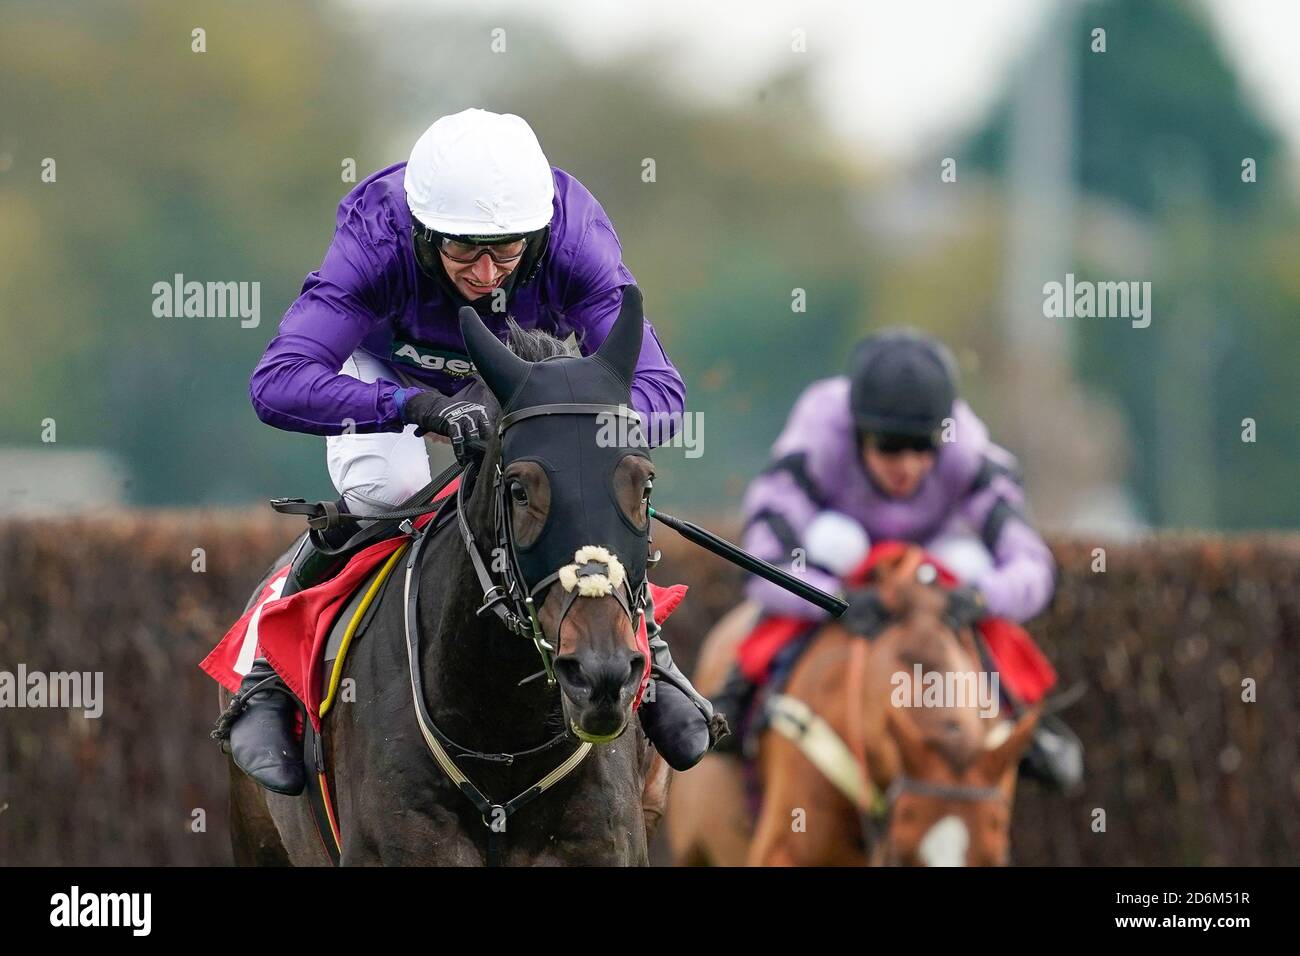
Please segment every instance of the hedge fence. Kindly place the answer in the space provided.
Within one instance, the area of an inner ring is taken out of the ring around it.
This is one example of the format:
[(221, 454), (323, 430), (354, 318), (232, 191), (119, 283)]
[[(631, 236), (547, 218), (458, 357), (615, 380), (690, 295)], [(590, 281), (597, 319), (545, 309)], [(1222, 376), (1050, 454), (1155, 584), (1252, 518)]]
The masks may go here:
[[(1087, 746), (1087, 781), (1083, 794), (1067, 799), (1026, 783), (1019, 792), (1013, 832), (1014, 858), (1024, 864), (1091, 865), (1296, 864), (1300, 856), (1300, 538), (1269, 535), (1229, 538), (1172, 534), (1126, 544), (1053, 539), (1060, 574), (1054, 605), (1030, 627), (1069, 685), (1083, 682), (1088, 693), (1063, 715)], [(118, 517), (0, 522), (0, 672), (103, 672), (102, 716), (92, 720), (76, 709), (0, 708), (0, 864), (229, 864), (226, 763), (207, 734), (216, 711), (216, 686), (195, 666), (235, 619), (257, 579), (300, 527), (293, 519), (243, 512), (139, 512)], [(667, 635), (688, 672), (700, 639), (739, 596), (741, 576), (723, 562), (656, 529), (664, 556), (655, 580), (692, 586)], [(1105, 548), (1105, 571), (1095, 570), (1098, 547)]]

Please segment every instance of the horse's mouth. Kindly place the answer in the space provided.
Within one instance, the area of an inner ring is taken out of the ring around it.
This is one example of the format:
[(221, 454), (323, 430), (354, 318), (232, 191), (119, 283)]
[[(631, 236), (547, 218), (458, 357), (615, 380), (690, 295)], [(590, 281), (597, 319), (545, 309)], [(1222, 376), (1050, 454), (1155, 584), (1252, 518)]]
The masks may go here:
[(595, 744), (609, 743), (619, 738), (626, 730), (628, 722), (626, 718), (620, 725), (617, 730), (609, 734), (601, 735), (589, 733), (581, 728), (576, 721), (570, 720), (570, 728), (574, 735), (584, 742)]

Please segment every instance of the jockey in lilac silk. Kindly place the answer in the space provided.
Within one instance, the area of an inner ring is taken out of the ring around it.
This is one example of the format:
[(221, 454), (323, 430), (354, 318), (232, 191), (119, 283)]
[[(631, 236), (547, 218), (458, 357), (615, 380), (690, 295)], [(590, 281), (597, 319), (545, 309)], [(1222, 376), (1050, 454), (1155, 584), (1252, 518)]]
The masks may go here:
[[(959, 396), (955, 362), (941, 342), (913, 330), (890, 330), (867, 337), (853, 352), (849, 374), (812, 383), (800, 396), (772, 450), (772, 464), (752, 482), (744, 499), (744, 547), (824, 590), (839, 594), (843, 575), (863, 560), (872, 541), (899, 540), (919, 544), (960, 578), (963, 584), (950, 594), (949, 615), (956, 625), (972, 624), (986, 614), (1023, 622), (1044, 611), (1054, 591), (1053, 556), (1029, 519), (1016, 458), (992, 441), (985, 425)], [(1068, 789), (1082, 772), (1077, 739), (1056, 719), (1041, 721), (1026, 766), (1029, 773)], [(747, 593), (768, 614), (822, 620), (827, 613), (767, 581), (753, 578)], [(860, 633), (872, 634), (887, 616), (872, 588), (851, 595), (843, 623)], [(735, 726), (753, 691), (737, 668), (714, 703)]]

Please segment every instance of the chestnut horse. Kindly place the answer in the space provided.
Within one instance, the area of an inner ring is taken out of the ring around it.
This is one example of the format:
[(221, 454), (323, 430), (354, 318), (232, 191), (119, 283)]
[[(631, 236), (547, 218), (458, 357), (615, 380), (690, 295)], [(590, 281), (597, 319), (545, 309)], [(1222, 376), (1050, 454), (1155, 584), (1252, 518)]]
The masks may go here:
[[(878, 566), (874, 579), (891, 621), (868, 639), (832, 622), (821, 628), (799, 660), (781, 694), (770, 704), (771, 720), (760, 736), (756, 771), (763, 799), (757, 821), (749, 813), (742, 766), (735, 757), (710, 754), (699, 766), (676, 781), (669, 795), (668, 834), (677, 862), (698, 865), (998, 865), (1008, 863), (1010, 818), (1019, 761), (1038, 717), (1031, 711), (1015, 722), (984, 717), (976, 700), (942, 701), (945, 706), (899, 707), (892, 702), (902, 674), (912, 675), (918, 663), (925, 673), (972, 674), (982, 669), (971, 632), (956, 633), (944, 617), (946, 598), (938, 588), (919, 548), (910, 548), (891, 564)], [(704, 693), (716, 692), (735, 658), (736, 647), (757, 621), (758, 608), (747, 602), (729, 613), (711, 632), (702, 652), (695, 685)]]

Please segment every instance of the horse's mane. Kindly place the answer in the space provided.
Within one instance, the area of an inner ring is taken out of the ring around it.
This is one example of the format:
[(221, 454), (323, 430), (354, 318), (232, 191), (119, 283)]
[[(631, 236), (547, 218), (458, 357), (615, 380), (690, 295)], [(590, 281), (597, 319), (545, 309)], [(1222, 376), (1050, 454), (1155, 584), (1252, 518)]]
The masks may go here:
[(525, 360), (533, 362), (560, 356), (577, 356), (581, 354), (575, 343), (568, 339), (561, 339), (542, 329), (524, 329), (510, 316), (507, 320), (508, 334), (508, 346), (516, 355)]

